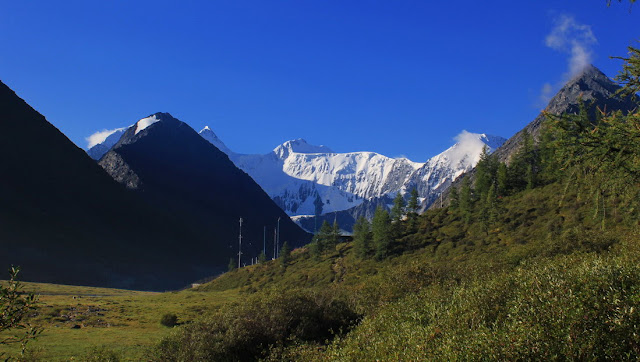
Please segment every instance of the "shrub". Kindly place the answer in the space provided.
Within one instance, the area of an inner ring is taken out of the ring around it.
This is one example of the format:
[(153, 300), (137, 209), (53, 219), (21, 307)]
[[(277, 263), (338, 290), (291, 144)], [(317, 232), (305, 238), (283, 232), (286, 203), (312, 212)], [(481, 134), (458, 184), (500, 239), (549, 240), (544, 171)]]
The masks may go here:
[(177, 322), (178, 318), (176, 314), (170, 313), (165, 313), (161, 318), (160, 323), (164, 326), (169, 327), (173, 327), (175, 326), (179, 323)]
[(515, 270), (446, 289), (435, 286), (382, 308), (377, 314), (365, 319), (361, 325), (341, 341), (334, 343), (327, 353), (335, 359), (390, 360), (400, 358), (407, 360), (591, 360), (604, 359), (621, 360), (638, 359), (640, 355), (640, 335), (636, 332), (640, 321), (640, 268), (636, 262), (617, 257), (609, 257), (577, 253), (541, 262), (526, 262)]
[(274, 292), (251, 295), (242, 303), (232, 305), (205, 320), (187, 325), (163, 340), (151, 353), (151, 359), (164, 361), (183, 360), (251, 360), (266, 357), (272, 347), (282, 347), (299, 341), (320, 343), (332, 338), (335, 333), (347, 332), (358, 319), (358, 315), (351, 311), (344, 302), (331, 296), (294, 291)]
[(89, 362), (118, 362), (121, 360), (121, 356), (115, 351), (105, 346), (101, 346), (99, 347), (94, 347), (89, 350), (87, 354), (83, 360)]

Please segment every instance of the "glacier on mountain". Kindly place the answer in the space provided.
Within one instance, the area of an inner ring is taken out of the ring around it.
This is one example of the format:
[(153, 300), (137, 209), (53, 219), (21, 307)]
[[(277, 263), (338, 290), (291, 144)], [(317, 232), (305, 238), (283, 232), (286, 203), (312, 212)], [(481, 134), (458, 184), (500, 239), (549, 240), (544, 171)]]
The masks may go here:
[(462, 173), (471, 169), (476, 165), (485, 145), (490, 153), (504, 142), (504, 138), (482, 134), (477, 134), (464, 131), (456, 138), (457, 143), (447, 150), (423, 163), (414, 162), (404, 158), (392, 158), (373, 152), (361, 152), (335, 153), (325, 146), (314, 146), (301, 139), (288, 141), (276, 147), (272, 152), (262, 155), (241, 154), (235, 153), (228, 149), (209, 127), (205, 127), (200, 133), (203, 137), (228, 155), (231, 160), (241, 169), (249, 174), (289, 216), (323, 214), (349, 209), (359, 205), (364, 201), (408, 192), (413, 188), (417, 189), (421, 199), (430, 202)]
[[(455, 139), (456, 143), (448, 149), (422, 163), (403, 158), (392, 158), (373, 152), (358, 152), (336, 153), (326, 146), (311, 145), (301, 138), (284, 142), (266, 154), (243, 154), (232, 152), (208, 126), (198, 132), (202, 137), (227, 155), (236, 166), (250, 175), (289, 216), (324, 214), (355, 208), (367, 201), (389, 199), (395, 197), (397, 193), (405, 194), (416, 188), (423, 205), (429, 205), (461, 174), (472, 169), (477, 163), (485, 146), (490, 153), (501, 145), (505, 138), (463, 131)], [(104, 142), (95, 145), (87, 151), (94, 159), (100, 159), (118, 140), (127, 128), (123, 128), (105, 138)], [(136, 134), (159, 120), (155, 116), (140, 119), (135, 125)]]

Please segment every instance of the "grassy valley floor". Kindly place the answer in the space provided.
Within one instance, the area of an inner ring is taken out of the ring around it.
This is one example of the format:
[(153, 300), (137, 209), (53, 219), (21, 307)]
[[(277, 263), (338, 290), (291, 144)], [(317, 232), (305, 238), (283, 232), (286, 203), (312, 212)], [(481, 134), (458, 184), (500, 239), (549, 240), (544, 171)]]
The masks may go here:
[[(35, 283), (23, 283), (23, 291), (32, 292), (39, 296), (39, 308), (30, 323), (44, 329), (36, 340), (29, 342), (27, 350), (27, 359), (54, 361), (85, 360), (90, 353), (96, 354), (96, 350), (106, 350), (115, 352), (122, 360), (140, 360), (147, 349), (169, 334), (173, 330), (160, 324), (161, 317), (169, 312), (178, 315), (178, 323), (187, 323), (199, 316), (237, 298), (237, 292), (233, 290), (217, 292), (200, 292), (192, 290), (160, 293), (103, 288)], [(0, 346), (0, 353), (5, 352), (11, 357), (20, 353), (17, 346)], [(5, 337), (21, 331), (10, 331), (0, 337)]]

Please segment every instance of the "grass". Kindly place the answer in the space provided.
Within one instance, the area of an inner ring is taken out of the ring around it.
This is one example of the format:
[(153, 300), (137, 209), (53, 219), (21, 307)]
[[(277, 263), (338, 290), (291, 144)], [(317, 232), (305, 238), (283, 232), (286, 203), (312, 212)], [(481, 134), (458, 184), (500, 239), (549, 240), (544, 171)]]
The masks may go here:
[[(74, 359), (82, 361), (92, 348), (103, 348), (114, 351), (125, 360), (141, 360), (146, 349), (170, 333), (171, 329), (160, 325), (160, 318), (166, 313), (177, 314), (179, 323), (188, 323), (200, 316), (208, 313), (237, 298), (237, 292), (233, 290), (214, 292), (201, 292), (190, 289), (178, 292), (157, 293), (115, 289), (24, 282), (23, 290), (36, 293), (39, 297), (39, 308), (37, 314), (31, 317), (31, 323), (44, 329), (35, 341), (30, 342), (28, 346), (29, 355), (35, 359), (51, 361), (58, 361)], [(15, 355), (17, 351), (15, 347), (0, 346), (0, 351)]]

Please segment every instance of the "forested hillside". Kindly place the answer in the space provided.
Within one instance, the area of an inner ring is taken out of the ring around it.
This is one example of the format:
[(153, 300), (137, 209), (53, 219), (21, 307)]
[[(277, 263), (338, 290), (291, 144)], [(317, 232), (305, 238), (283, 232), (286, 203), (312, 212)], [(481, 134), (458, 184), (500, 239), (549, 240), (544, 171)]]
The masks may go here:
[[(636, 333), (640, 317), (640, 248), (638, 215), (640, 204), (640, 113), (637, 108), (630, 112), (594, 108), (585, 101), (577, 114), (545, 117), (540, 142), (534, 143), (525, 133), (523, 145), (508, 166), (485, 153), (477, 167), (475, 180), (466, 179), (449, 206), (417, 215), (412, 204), (408, 207), (398, 202), (390, 215), (380, 209), (371, 224), (360, 219), (351, 242), (341, 242), (334, 228), (326, 223), (310, 245), (274, 260), (227, 273), (199, 289), (206, 291), (239, 290), (248, 297), (241, 303), (217, 310), (201, 320), (185, 326), (159, 344), (151, 353), (159, 360), (187, 359), (228, 360), (333, 360), (604, 359), (623, 360), (640, 358), (640, 336)], [(620, 76), (625, 94), (636, 95), (640, 87), (640, 52), (632, 47)]]

